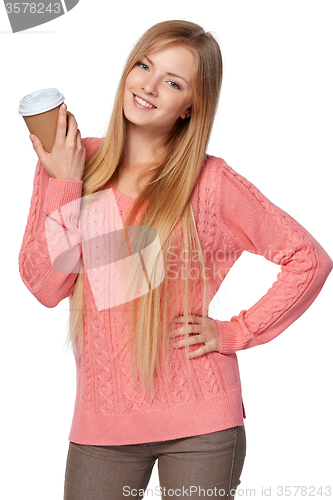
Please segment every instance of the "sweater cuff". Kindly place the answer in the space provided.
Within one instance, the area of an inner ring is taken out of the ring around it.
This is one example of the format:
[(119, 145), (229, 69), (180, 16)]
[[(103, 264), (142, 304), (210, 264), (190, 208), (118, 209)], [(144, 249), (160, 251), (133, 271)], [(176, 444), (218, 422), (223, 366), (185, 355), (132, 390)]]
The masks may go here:
[(218, 326), (220, 334), (221, 348), (219, 352), (221, 354), (231, 354), (243, 348), (243, 343), (241, 340), (240, 324), (236, 321), (225, 321), (215, 320)]
[(73, 201), (82, 197), (82, 192), (83, 180), (79, 181), (66, 179), (56, 179), (50, 178), (48, 184), (45, 200), (44, 207), (44, 212), (49, 215), (56, 210), (65, 205)]

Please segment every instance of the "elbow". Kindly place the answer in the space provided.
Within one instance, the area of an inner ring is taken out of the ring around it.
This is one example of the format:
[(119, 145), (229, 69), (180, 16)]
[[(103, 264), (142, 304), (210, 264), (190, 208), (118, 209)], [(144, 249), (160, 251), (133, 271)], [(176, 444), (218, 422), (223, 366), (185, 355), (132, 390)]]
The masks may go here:
[(323, 282), (324, 283), (331, 272), (333, 268), (333, 261), (330, 257), (322, 247), (319, 248), (321, 249), (317, 249), (318, 265), (318, 274), (321, 278)]

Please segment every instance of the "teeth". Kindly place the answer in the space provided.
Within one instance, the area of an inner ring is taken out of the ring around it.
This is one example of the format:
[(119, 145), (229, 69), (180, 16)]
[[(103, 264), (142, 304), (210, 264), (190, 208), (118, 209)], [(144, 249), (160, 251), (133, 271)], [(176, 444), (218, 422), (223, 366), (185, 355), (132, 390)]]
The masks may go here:
[(146, 107), (152, 108), (156, 107), (152, 105), (143, 100), (137, 96), (135, 94), (135, 99), (142, 105)]

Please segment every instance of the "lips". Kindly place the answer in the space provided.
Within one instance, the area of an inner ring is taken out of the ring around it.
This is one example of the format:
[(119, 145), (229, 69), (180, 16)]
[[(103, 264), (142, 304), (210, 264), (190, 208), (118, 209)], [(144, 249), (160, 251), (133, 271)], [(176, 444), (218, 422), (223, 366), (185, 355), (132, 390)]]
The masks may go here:
[[(149, 101), (138, 95), (133, 93), (133, 98), (136, 104), (142, 108), (147, 109), (155, 109), (157, 108), (154, 104)], [(143, 101), (154, 107), (152, 108), (150, 108), (139, 103), (135, 98), (136, 97), (137, 97)]]

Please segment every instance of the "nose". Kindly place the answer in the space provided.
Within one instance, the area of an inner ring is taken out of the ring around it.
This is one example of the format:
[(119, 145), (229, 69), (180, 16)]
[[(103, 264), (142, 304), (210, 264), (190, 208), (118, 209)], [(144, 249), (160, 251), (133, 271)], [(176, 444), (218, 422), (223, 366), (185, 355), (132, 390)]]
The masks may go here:
[(149, 76), (142, 83), (142, 88), (147, 94), (151, 94), (155, 96), (159, 95), (158, 94), (158, 83), (156, 78)]

